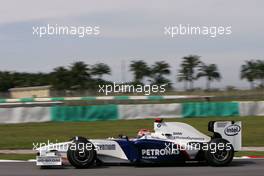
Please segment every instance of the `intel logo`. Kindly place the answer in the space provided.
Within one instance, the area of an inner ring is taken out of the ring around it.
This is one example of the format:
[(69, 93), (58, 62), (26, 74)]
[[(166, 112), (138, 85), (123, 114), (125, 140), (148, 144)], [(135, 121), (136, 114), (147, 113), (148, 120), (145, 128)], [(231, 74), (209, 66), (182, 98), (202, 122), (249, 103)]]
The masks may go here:
[(227, 127), (226, 127), (224, 131), (227, 136), (232, 136), (236, 135), (240, 132), (241, 128), (239, 125), (234, 124), (232, 125), (231, 125)]

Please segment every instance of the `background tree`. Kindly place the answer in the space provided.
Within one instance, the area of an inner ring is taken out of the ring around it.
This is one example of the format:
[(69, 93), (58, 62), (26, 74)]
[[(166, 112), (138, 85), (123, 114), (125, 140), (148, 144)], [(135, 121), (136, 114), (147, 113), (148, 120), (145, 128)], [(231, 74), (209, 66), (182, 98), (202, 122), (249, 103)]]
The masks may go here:
[(49, 73), (36, 73), (18, 72), (13, 72), (3, 71), (1, 72), (0, 73), (0, 91), (5, 92), (7, 92), (9, 88), (19, 87), (38, 86), (49, 85), (50, 83), (50, 77)]
[(41, 86), (50, 85), (51, 83), (51, 77), (50, 73), (42, 73), (40, 72), (36, 74), (38, 85)]
[(151, 71), (151, 76), (153, 80), (152, 84), (160, 85), (164, 84), (168, 84), (169, 87), (170, 85), (170, 80), (164, 77), (165, 75), (169, 75), (171, 73), (169, 67), (170, 69), (170, 65), (164, 61), (158, 61), (160, 62), (155, 62), (153, 66), (152, 64)]
[(250, 84), (251, 89), (255, 88), (254, 87), (254, 82), (257, 78), (257, 62), (252, 60), (250, 61), (246, 61), (246, 63), (241, 66), (241, 73), (240, 75), (241, 79), (246, 79)]
[(55, 68), (51, 74), (51, 83), (53, 88), (57, 90), (65, 90), (70, 89), (71, 85), (71, 83), (70, 79), (71, 79), (70, 75), (70, 71), (64, 67), (58, 67), (56, 68)]
[(130, 71), (132, 71), (134, 76), (134, 81), (135, 83), (139, 83), (143, 84), (143, 81), (144, 77), (150, 76), (151, 71), (149, 67), (146, 62), (143, 61), (143, 60), (140, 60), (136, 61), (132, 61), (130, 65)]
[(193, 81), (197, 78), (195, 74), (195, 68), (196, 68), (201, 64), (200, 57), (201, 56), (193, 55), (188, 55), (190, 56), (183, 57), (182, 60), (180, 74), (183, 74), (183, 77), (185, 77), (185, 80), (189, 82), (190, 87), (188, 88), (191, 90), (193, 90), (194, 85)]
[(256, 75), (257, 75), (256, 77), (259, 81), (260, 79), (260, 87), (263, 88), (264, 88), (264, 60), (257, 60), (256, 63), (256, 73), (257, 71)]
[(90, 68), (89, 69), (88, 65), (81, 61), (77, 62), (75, 62), (71, 64), (69, 72), (70, 74), (70, 79), (67, 81), (70, 81), (72, 86), (71, 88), (76, 89), (85, 89), (89, 87), (89, 81), (91, 81)]
[(10, 72), (6, 71), (1, 71), (0, 74), (0, 90), (1, 92), (5, 92), (9, 90), (7, 89), (13, 88), (15, 86), (14, 82), (14, 78), (12, 74)]
[(100, 63), (96, 64), (92, 66), (90, 71), (91, 73), (92, 78), (89, 82), (89, 89), (97, 90), (99, 85), (104, 85), (109, 84), (107, 85), (113, 84), (112, 82), (104, 80), (102, 77), (104, 76), (102, 75), (110, 75), (111, 73), (111, 68), (107, 65), (103, 63)]
[(221, 76), (218, 70), (217, 65), (213, 64), (205, 65), (207, 64), (202, 64), (199, 69), (199, 73), (197, 74), (197, 78), (204, 77), (206, 77), (207, 81), (206, 84), (206, 89), (209, 90), (210, 90), (210, 85), (213, 80), (218, 80), (218, 82), (221, 78)]
[(94, 65), (93, 65), (91, 69), (91, 75), (94, 76), (98, 76), (98, 79), (102, 79), (102, 76), (106, 74), (109, 75), (111, 74), (111, 70), (109, 66), (103, 63), (99, 63)]
[(48, 73), (34, 73), (22, 72), (23, 73), (16, 72), (12, 73), (12, 74), (15, 79), (14, 78), (14, 83), (16, 87), (21, 87), (36, 86), (40, 86), (49, 85), (51, 80), (50, 79), (50, 74)]

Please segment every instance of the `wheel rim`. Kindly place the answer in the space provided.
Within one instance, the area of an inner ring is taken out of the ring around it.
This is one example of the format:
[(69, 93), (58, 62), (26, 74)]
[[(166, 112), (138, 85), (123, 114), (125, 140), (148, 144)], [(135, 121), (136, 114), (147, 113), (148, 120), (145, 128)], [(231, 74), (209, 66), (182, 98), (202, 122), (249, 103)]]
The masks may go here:
[(89, 152), (85, 151), (78, 151), (78, 150), (74, 152), (74, 157), (78, 162), (85, 163), (89, 160)]
[(224, 161), (229, 157), (230, 153), (229, 151), (223, 150), (219, 150), (214, 153), (212, 153), (212, 155), (214, 158), (215, 159), (218, 161)]

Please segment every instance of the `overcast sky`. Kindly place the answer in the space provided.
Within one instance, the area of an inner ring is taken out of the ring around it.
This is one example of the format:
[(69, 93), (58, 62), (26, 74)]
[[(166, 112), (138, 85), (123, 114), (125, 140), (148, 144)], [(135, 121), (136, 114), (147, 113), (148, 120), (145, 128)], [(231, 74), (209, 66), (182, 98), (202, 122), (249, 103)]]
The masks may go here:
[[(218, 65), (223, 77), (222, 81), (214, 83), (212, 87), (223, 87), (231, 85), (243, 88), (248, 87), (248, 83), (239, 79), (240, 66), (245, 60), (256, 59), (264, 59), (264, 21), (264, 1), (256, 0), (234, 0), (224, 1), (220, 0), (166, 1), (130, 1), (120, 0), (112, 1), (108, 0), (102, 1), (98, 0), (94, 1), (80, 0), (71, 1), (59, 0), (47, 0), (43, 1), (31, 0), (16, 1), (12, 0), (0, 0), (0, 70), (12, 70), (34, 72), (49, 72), (55, 67), (68, 65), (75, 61), (84, 61), (88, 64), (103, 62), (109, 64), (113, 71), (112, 76), (106, 78), (115, 81), (122, 81), (121, 62), (126, 64), (126, 72), (125, 77), (128, 82), (132, 77), (128, 67), (130, 61), (134, 59), (143, 59), (150, 64), (159, 60), (166, 60), (172, 67), (172, 74), (169, 79), (175, 80), (182, 57), (191, 54), (201, 55), (201, 60), (207, 63), (214, 63)], [(32, 26), (42, 26), (49, 24), (83, 26), (89, 26), (93, 25), (100, 26), (101, 35), (95, 37), (78, 38), (68, 36), (39, 38), (32, 35)], [(180, 36), (172, 39), (164, 35), (164, 26), (181, 24), (189, 24), (193, 26), (232, 26), (232, 35), (211, 38), (206, 36)], [(196, 86), (204, 86), (205, 80), (197, 81)], [(176, 87), (183, 87), (182, 83), (176, 83)]]

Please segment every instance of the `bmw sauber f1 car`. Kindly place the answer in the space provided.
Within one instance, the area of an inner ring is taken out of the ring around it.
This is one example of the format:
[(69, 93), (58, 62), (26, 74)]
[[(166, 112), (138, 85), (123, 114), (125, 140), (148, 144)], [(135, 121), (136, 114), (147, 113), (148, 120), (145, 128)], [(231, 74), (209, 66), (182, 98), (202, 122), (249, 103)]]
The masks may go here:
[(48, 168), (54, 166), (64, 166), (71, 165), (77, 168), (87, 168), (98, 165), (107, 164), (122, 164), (124, 163), (136, 165), (152, 163), (168, 164), (183, 163), (190, 161), (206, 162), (212, 166), (226, 166), (232, 161), (235, 151), (239, 151), (241, 148), (241, 134), (242, 130), (241, 126), (241, 122), (227, 121), (210, 121), (208, 124), (208, 131), (212, 132), (212, 136), (208, 136), (200, 132), (193, 127), (185, 123), (175, 122), (163, 122), (162, 119), (156, 119), (154, 123), (154, 132), (144, 129), (140, 130), (137, 137), (130, 139), (126, 136), (120, 136), (119, 138), (97, 139), (89, 139), (82, 137), (75, 137), (67, 142), (52, 144), (40, 147), (37, 150), (36, 164), (44, 168)]

